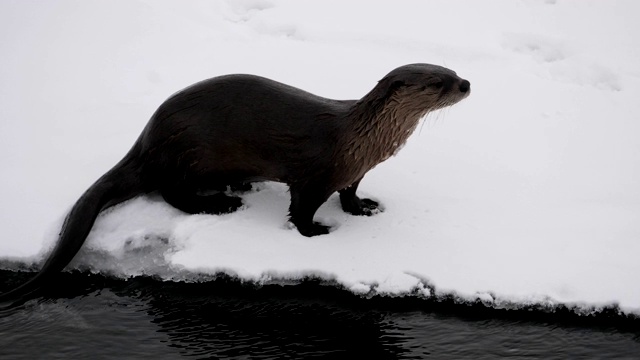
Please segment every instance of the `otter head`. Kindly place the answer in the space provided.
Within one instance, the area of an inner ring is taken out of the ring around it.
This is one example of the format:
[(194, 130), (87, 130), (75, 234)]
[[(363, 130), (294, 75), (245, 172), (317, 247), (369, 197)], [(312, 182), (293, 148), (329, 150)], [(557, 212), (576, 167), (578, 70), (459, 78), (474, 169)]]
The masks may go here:
[(385, 98), (389, 101), (387, 105), (394, 104), (401, 107), (408, 113), (418, 113), (420, 117), (431, 111), (453, 105), (470, 95), (470, 82), (457, 76), (454, 71), (440, 66), (428, 64), (409, 64), (395, 69), (388, 74), (376, 86), (386, 90)]
[(432, 111), (453, 105), (470, 95), (470, 82), (462, 79), (453, 71), (440, 66), (425, 64), (411, 64), (396, 68), (379, 81), (376, 87), (355, 104), (350, 115), (350, 124), (354, 135), (349, 137), (345, 145), (350, 164), (360, 163), (363, 171), (367, 171), (380, 162), (397, 153), (415, 129), (420, 119)]

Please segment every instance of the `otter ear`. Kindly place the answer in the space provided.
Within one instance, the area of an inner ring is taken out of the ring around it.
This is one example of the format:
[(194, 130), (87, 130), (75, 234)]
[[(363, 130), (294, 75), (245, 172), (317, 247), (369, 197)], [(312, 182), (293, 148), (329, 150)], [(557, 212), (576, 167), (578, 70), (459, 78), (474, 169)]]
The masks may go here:
[(401, 87), (405, 86), (405, 82), (401, 80), (394, 80), (390, 85), (390, 90), (396, 90)]
[(387, 88), (386, 94), (387, 98), (389, 96), (399, 89), (405, 86), (405, 82), (401, 80), (394, 80), (389, 84)]

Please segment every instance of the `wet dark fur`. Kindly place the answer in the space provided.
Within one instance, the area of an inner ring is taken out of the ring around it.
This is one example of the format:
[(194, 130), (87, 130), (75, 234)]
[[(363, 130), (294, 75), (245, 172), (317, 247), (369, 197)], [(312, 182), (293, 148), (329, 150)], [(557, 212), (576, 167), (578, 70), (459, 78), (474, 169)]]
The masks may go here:
[(452, 70), (428, 64), (413, 64), (397, 68), (384, 77), (369, 93), (359, 100), (334, 100), (320, 97), (296, 88), (261, 77), (249, 75), (231, 75), (217, 77), (197, 83), (173, 95), (160, 106), (128, 154), (85, 192), (72, 208), (62, 228), (58, 242), (39, 274), (22, 286), (0, 297), (5, 300), (27, 294), (40, 286), (54, 273), (62, 270), (73, 258), (84, 242), (99, 212), (108, 207), (144, 193), (159, 191), (168, 203), (185, 212), (218, 214), (236, 210), (242, 203), (240, 198), (227, 195), (223, 191), (207, 196), (200, 195), (202, 190), (224, 189), (229, 185), (237, 185), (266, 180), (282, 182), (289, 185), (291, 197), (289, 212), (291, 221), (302, 235), (311, 236), (329, 233), (329, 228), (313, 221), (314, 214), (333, 192), (338, 191), (343, 210), (354, 215), (372, 215), (378, 207), (377, 201), (356, 197), (357, 187), (367, 171), (394, 154), (404, 143), (422, 117), (430, 111), (455, 104), (470, 94), (469, 82), (460, 78)]

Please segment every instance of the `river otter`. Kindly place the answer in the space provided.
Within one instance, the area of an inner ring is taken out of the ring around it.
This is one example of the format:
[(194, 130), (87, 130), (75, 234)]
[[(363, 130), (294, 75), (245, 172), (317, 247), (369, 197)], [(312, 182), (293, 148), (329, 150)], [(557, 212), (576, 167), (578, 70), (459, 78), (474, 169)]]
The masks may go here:
[(315, 211), (337, 190), (343, 210), (354, 215), (371, 215), (378, 206), (376, 201), (358, 198), (356, 191), (364, 175), (375, 166), (396, 153), (415, 129), (420, 119), (431, 111), (455, 104), (470, 94), (470, 83), (446, 68), (427, 64), (412, 64), (399, 67), (388, 74), (367, 94), (359, 100), (335, 100), (324, 98), (272, 80), (252, 75), (226, 75), (202, 81), (174, 94), (159, 107), (131, 149), (119, 163), (94, 183), (73, 206), (62, 227), (57, 244), (38, 274), (22, 286), (0, 296), (1, 301), (33, 292), (53, 273), (63, 270), (82, 246), (100, 211), (141, 194), (158, 191), (169, 204), (185, 212), (219, 214), (233, 211), (242, 205), (241, 199), (221, 191), (212, 195), (200, 195), (203, 189), (224, 189), (228, 186), (266, 180), (288, 183), (291, 196), (289, 211), (290, 220), (303, 236), (312, 236), (329, 233), (329, 227), (313, 221)]

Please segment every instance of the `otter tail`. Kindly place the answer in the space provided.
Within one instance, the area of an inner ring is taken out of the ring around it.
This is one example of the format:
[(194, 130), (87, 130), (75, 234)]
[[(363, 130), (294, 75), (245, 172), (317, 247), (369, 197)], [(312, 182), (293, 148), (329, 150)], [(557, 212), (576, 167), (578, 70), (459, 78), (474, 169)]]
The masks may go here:
[(21, 299), (34, 292), (51, 279), (52, 275), (63, 270), (81, 248), (93, 225), (99, 213), (106, 208), (132, 198), (144, 192), (140, 171), (140, 166), (136, 158), (136, 145), (127, 156), (98, 180), (82, 195), (69, 212), (64, 222), (56, 245), (38, 274), (24, 284), (6, 293), (0, 295), (0, 303)]

